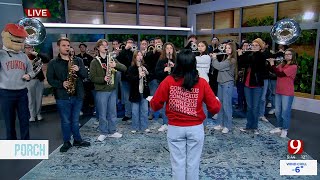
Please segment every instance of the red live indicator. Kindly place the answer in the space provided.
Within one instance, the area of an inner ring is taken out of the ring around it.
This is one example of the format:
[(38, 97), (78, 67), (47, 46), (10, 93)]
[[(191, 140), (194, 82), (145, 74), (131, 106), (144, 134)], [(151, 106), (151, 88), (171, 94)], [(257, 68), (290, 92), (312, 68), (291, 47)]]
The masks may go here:
[(24, 9), (26, 16), (30, 18), (35, 17), (44, 17), (46, 18), (51, 17), (50, 11), (48, 9), (32, 8), (26, 8), (28, 9)]

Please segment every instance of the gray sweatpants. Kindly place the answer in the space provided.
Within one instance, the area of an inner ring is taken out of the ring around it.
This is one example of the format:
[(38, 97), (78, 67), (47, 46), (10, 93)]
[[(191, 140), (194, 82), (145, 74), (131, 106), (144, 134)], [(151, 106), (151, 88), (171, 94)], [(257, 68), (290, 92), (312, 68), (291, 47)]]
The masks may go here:
[(28, 90), (28, 97), (29, 103), (30, 117), (36, 118), (37, 115), (40, 115), (42, 103), (42, 99), (44, 86), (44, 83), (39, 81), (39, 79), (34, 79), (30, 80), (27, 86)]

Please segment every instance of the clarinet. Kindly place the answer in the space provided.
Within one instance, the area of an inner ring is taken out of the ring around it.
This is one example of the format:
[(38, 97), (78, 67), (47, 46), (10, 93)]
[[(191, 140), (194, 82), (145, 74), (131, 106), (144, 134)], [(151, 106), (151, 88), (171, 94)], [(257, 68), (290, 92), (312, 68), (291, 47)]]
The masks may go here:
[(169, 51), (168, 56), (168, 60), (167, 67), (170, 67), (170, 71), (169, 69), (168, 74), (171, 74), (171, 69), (170, 65), (171, 57), (171, 53)]

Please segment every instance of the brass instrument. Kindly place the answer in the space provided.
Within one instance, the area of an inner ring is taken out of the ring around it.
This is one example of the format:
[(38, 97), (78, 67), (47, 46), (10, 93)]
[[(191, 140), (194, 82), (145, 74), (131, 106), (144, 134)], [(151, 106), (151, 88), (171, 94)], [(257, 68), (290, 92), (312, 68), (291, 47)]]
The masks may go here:
[(68, 65), (68, 75), (67, 79), (68, 83), (67, 92), (69, 95), (74, 95), (75, 91), (76, 85), (77, 76), (75, 71), (71, 69), (74, 64), (73, 60), (70, 56), (69, 58)]
[[(23, 19), (19, 20), (18, 24), (24, 27), (25, 30), (27, 31), (28, 35), (25, 40), (25, 43), (31, 46), (35, 46), (41, 44), (45, 39), (46, 35), (46, 31), (44, 25), (38, 19), (32, 18), (21, 18)], [(43, 63), (40, 57), (36, 56), (36, 58), (32, 60), (33, 70), (34, 74), (37, 75), (42, 69)]]
[(192, 52), (198, 52), (198, 47), (196, 43), (192, 42), (191, 43), (191, 48)]
[(160, 44), (157, 44), (155, 47), (156, 50), (161, 51), (163, 48), (164, 47)]
[(292, 19), (282, 19), (274, 24), (271, 30), (270, 35), (274, 42), (278, 44), (287, 45), (291, 44), (296, 41), (299, 37), (301, 33), (301, 29), (298, 23)]
[(120, 50), (120, 51), (125, 49), (125, 47), (126, 45), (122, 43), (121, 43), (117, 49), (116, 47), (116, 50)]
[(220, 44), (218, 47), (218, 49), (220, 52), (214, 54), (219, 55), (226, 55), (227, 53), (225, 51), (225, 47), (227, 47), (223, 44)]
[[(110, 67), (109, 63), (114, 62), (114, 60), (116, 56), (116, 54), (114, 53), (109, 53), (107, 57), (107, 62), (105, 68), (103, 65), (102, 67), (106, 69), (106, 74), (108, 81), (106, 82), (108, 86), (109, 85), (114, 85), (115, 81), (115, 73), (118, 71), (115, 69)], [(100, 60), (100, 57), (97, 56), (96, 58)]]
[(133, 52), (137, 50), (138, 49), (137, 45), (132, 45), (131, 50)]
[(147, 77), (146, 77), (148, 73), (147, 69), (141, 64), (141, 60), (140, 62), (139, 60), (137, 64), (139, 73), (140, 75), (140, 72), (144, 72), (145, 74), (144, 78), (143, 76), (142, 78), (142, 82), (139, 82), (139, 86), (143, 81), (143, 87), (144, 87), (148, 86)]
[(155, 47), (153, 44), (150, 44), (147, 48), (147, 52), (154, 51)]

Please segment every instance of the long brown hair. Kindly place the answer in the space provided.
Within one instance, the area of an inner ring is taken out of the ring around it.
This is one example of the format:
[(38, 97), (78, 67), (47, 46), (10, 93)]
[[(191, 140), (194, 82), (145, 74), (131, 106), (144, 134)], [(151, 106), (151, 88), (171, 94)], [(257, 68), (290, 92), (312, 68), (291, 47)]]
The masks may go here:
[(290, 51), (292, 55), (292, 57), (291, 61), (289, 65), (297, 65), (298, 64), (297, 61), (296, 56), (296, 52), (291, 48), (289, 48), (285, 50), (285, 52), (288, 51)]
[[(235, 82), (237, 81), (238, 77), (238, 72), (237, 57), (236, 44), (233, 42), (229, 42), (225, 45), (228, 46), (230, 46), (232, 51), (231, 54), (232, 55), (229, 55), (227, 59), (229, 60), (230, 64), (234, 64), (235, 67), (234, 72), (234, 78)], [(234, 59), (234, 62), (230, 61), (233, 59)]]
[(167, 59), (166, 52), (166, 48), (169, 44), (170, 45), (173, 47), (172, 60), (174, 63), (176, 59), (176, 50), (174, 45), (172, 44), (174, 43), (168, 42), (163, 45), (163, 49), (160, 56), (160, 60), (165, 60)]
[[(132, 66), (137, 66), (137, 56), (139, 52), (143, 55), (141, 51), (139, 50), (135, 50), (137, 51), (134, 51), (132, 60), (131, 65)], [(144, 65), (144, 60), (142, 56), (141, 65)]]

